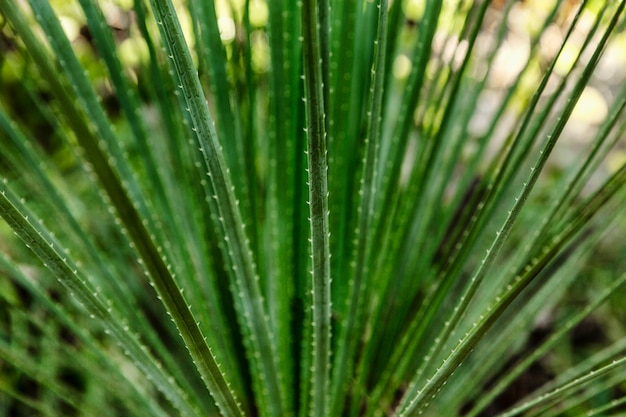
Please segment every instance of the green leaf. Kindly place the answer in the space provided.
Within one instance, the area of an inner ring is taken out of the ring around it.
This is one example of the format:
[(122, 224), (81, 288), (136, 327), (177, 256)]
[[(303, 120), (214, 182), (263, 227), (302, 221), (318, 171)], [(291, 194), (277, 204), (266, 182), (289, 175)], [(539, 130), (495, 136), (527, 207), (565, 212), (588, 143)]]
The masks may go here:
[(108, 332), (123, 348), (128, 356), (132, 358), (140, 369), (153, 381), (158, 388), (183, 415), (198, 415), (186, 401), (184, 393), (174, 384), (173, 380), (165, 371), (155, 359), (151, 357), (135, 336), (128, 331), (128, 326), (124, 326), (122, 320), (112, 315), (113, 311), (106, 305), (106, 301), (101, 299), (97, 289), (92, 288), (86, 280), (80, 276), (78, 267), (63, 253), (63, 249), (47, 231), (33, 219), (7, 187), (6, 180), (0, 186), (0, 215), (12, 228), (28, 247), (81, 304), (93, 318), (99, 320)]
[(255, 379), (255, 390), (262, 401), (262, 408), (267, 415), (282, 415), (285, 404), (285, 394), (280, 387), (281, 371), (277, 365), (276, 346), (273, 338), (258, 281), (258, 277), (239, 208), (239, 203), (234, 194), (234, 187), (223, 157), (222, 147), (218, 141), (217, 136), (197, 74), (193, 66), (173, 5), (168, 1), (152, 1), (164, 42), (167, 47), (170, 60), (178, 76), (180, 83), (179, 88), (185, 100), (193, 125), (192, 129), (204, 158), (209, 180), (206, 184), (209, 205), (213, 216), (216, 220), (216, 227), (224, 237), (221, 248), (233, 281), (233, 294), (238, 311), (240, 324), (244, 334), (248, 357), (252, 365)]
[(331, 334), (331, 274), (330, 267), (328, 191), (327, 168), (327, 141), (325, 91), (324, 81), (327, 77), (324, 70), (328, 65), (323, 63), (325, 56), (321, 54), (328, 49), (328, 25), (322, 26), (322, 22), (327, 22), (325, 18), (328, 8), (328, 2), (309, 0), (303, 2), (301, 11), (303, 32), (304, 77), (306, 109), (307, 165), (309, 196), (308, 202), (309, 208), (311, 236), (312, 288), (312, 333), (311, 416), (320, 417), (328, 415), (329, 405), (330, 342)]
[(365, 156), (363, 162), (363, 171), (360, 184), (357, 214), (358, 215), (350, 286), (350, 296), (346, 303), (347, 318), (338, 331), (338, 350), (334, 362), (333, 377), (332, 410), (331, 415), (341, 415), (353, 370), (352, 365), (357, 362), (356, 352), (359, 336), (363, 332), (364, 318), (363, 303), (372, 289), (367, 288), (368, 261), (372, 255), (372, 241), (368, 238), (373, 231), (374, 209), (377, 195), (378, 171), (378, 158), (382, 133), (382, 107), (387, 45), (388, 2), (381, 1), (376, 4), (379, 12), (377, 37), (374, 42), (375, 59), (371, 72), (370, 96), (368, 100), (370, 104), (367, 114), (368, 122), (365, 140)]

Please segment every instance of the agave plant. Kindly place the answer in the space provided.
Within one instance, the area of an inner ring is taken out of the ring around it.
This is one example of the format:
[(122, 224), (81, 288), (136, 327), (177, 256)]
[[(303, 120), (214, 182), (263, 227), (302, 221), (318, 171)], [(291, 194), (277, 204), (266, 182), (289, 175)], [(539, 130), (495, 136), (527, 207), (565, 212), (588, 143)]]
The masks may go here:
[(626, 272), (626, 160), (624, 153), (626, 90), (624, 1), (386, 0), (100, 1), (0, 0), (1, 23), (0, 166), (1, 253), (0, 407), (2, 415), (239, 416), (360, 416), (615, 415), (624, 410), (626, 334), (619, 320)]

